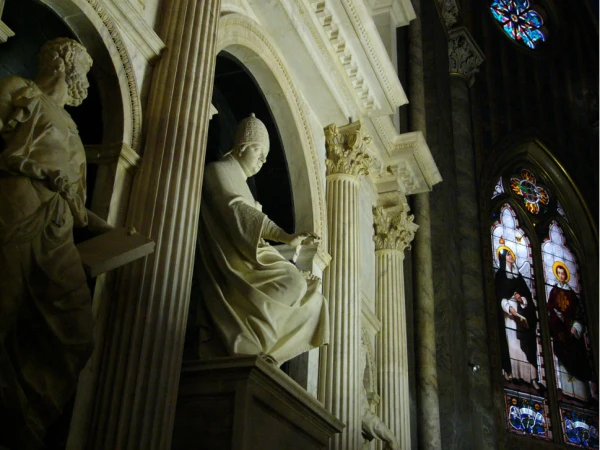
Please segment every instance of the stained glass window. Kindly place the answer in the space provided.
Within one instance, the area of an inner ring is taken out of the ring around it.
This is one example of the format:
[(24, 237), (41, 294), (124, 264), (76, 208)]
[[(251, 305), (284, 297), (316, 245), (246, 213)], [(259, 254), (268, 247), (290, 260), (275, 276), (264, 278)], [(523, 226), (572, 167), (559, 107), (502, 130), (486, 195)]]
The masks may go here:
[(564, 219), (568, 221), (568, 220), (560, 202), (557, 201), (557, 211)]
[(491, 198), (493, 199), (504, 193), (504, 189), (502, 179), (502, 177), (500, 177), (497, 183), (494, 188), (494, 191)]
[(599, 449), (598, 418), (584, 412), (565, 408), (560, 408), (562, 425), (565, 442), (579, 447)]
[(546, 37), (544, 33), (541, 29), (544, 24), (542, 17), (538, 12), (534, 10), (528, 0), (492, 0), (490, 8), (493, 16), (501, 25), (504, 31), (511, 39), (524, 44), (531, 49), (535, 49), (541, 42), (545, 41)]
[(515, 433), (534, 436), (540, 438), (547, 439), (551, 438), (551, 432), (548, 426), (548, 408), (546, 399), (542, 397), (531, 395), (525, 395), (520, 392), (507, 389), (505, 392), (505, 400), (507, 417), (510, 430)]
[(491, 231), (495, 273), (495, 299), (498, 312), (499, 338), (507, 408), (508, 429), (513, 432), (548, 439), (550, 435), (548, 429), (549, 420), (546, 413), (539, 412), (548, 410), (544, 396), (545, 391), (546, 377), (542, 352), (539, 316), (534, 275), (532, 248), (529, 238), (521, 227), (514, 209), (507, 203), (501, 207), (499, 219), (492, 225)]
[(547, 189), (537, 184), (536, 177), (532, 171), (522, 168), (520, 176), (511, 177), (511, 188), (515, 194), (523, 198), (524, 204), (528, 211), (534, 214), (539, 214), (541, 205), (548, 205), (550, 198)]
[[(519, 168), (496, 181), (491, 199), (492, 215), (490, 231), (494, 276), (494, 308), (496, 312), (498, 337), (505, 410), (505, 427), (511, 433), (565, 444), (580, 448), (599, 448), (598, 430), (599, 390), (585, 308), (585, 291), (580, 274), (581, 266), (568, 234), (565, 212), (544, 181), (529, 168)], [(511, 184), (508, 192), (500, 192), (504, 180)], [(561, 424), (552, 427), (552, 418)]]

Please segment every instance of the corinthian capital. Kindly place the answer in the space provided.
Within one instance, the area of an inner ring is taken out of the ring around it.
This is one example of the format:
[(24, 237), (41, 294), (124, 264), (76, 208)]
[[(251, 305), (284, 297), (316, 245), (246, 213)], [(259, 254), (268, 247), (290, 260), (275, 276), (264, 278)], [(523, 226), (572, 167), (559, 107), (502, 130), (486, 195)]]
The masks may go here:
[(373, 208), (374, 232), (374, 239), (376, 250), (380, 250), (387, 249), (403, 251), (409, 247), (419, 226), (414, 223), (414, 215), (408, 214), (409, 208), (404, 198), (404, 202), (395, 206), (378, 206)]
[(450, 39), (448, 48), (449, 56), (449, 70), (451, 75), (457, 75), (466, 79), (471, 87), (475, 80), (474, 75), (479, 71), (479, 67), (485, 59), (485, 56), (473, 39), (467, 29), (462, 26), (453, 30), (449, 34)]
[(335, 125), (330, 125), (325, 128), (327, 158), (326, 163), (328, 175), (335, 174), (347, 174), (356, 176), (367, 175), (371, 166), (374, 162), (374, 158), (367, 152), (367, 145), (371, 142), (371, 137), (364, 134), (361, 121), (357, 121), (339, 128)]

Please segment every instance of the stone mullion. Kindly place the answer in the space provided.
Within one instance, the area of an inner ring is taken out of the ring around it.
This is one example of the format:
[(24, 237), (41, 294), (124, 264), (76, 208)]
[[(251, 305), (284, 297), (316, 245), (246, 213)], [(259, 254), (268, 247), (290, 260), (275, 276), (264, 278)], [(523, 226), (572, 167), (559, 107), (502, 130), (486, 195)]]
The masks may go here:
[(130, 212), (127, 223), (156, 241), (156, 251), (152, 256), (124, 268), (119, 275), (116, 288), (117, 296), (107, 332), (106, 351), (102, 362), (95, 410), (88, 444), (90, 448), (165, 449), (170, 447), (187, 314), (198, 218), (205, 147), (214, 72), (216, 32), (220, 8), (220, 0), (197, 2), (190, 0), (175, 0), (165, 5), (162, 33), (165, 37), (166, 49), (154, 72), (146, 119), (147, 135), (144, 156), (130, 199)]

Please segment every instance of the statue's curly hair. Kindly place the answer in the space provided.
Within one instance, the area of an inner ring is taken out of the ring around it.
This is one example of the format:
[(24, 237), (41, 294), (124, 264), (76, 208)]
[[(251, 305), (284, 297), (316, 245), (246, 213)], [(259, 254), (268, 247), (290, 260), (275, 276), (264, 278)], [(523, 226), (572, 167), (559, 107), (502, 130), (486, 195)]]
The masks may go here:
[(92, 64), (92, 60), (83, 46), (75, 40), (67, 38), (57, 38), (46, 42), (42, 47), (38, 55), (39, 66), (40, 72), (58, 72), (56, 71), (65, 72), (68, 78), (72, 73), (75, 67), (75, 61), (78, 54), (85, 54), (90, 68)]

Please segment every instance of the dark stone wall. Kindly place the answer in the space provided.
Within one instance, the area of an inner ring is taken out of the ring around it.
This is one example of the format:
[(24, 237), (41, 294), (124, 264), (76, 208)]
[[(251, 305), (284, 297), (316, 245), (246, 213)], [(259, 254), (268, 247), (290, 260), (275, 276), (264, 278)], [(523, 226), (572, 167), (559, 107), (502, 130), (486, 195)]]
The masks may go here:
[[(509, 142), (530, 137), (538, 137), (572, 178), (587, 204), (597, 227), (598, 207), (598, 35), (597, 20), (583, 2), (559, 2), (545, 3), (551, 12), (547, 22), (551, 32), (546, 46), (538, 53), (523, 51), (499, 29), (488, 10), (489, 1), (460, 0), (461, 13), (459, 25), (466, 26), (486, 56), (473, 87), (458, 99), (452, 99), (452, 80), (448, 72), (448, 38), (442, 26), (435, 0), (422, 0), (421, 7), (427, 133), (426, 138), (443, 180), (430, 194), (437, 361), (442, 448), (446, 450), (509, 448), (559, 448), (554, 444), (531, 439), (507, 439), (503, 423), (498, 423), (499, 411), (492, 406), (492, 385), (490, 367), (494, 349), (490, 347), (484, 317), (491, 312), (480, 270), (476, 281), (481, 292), (478, 298), (461, 278), (460, 254), (470, 239), (488, 246), (487, 224), (474, 224), (471, 229), (461, 226), (465, 220), (460, 214), (468, 200), (477, 211), (479, 203), (464, 198), (465, 171), (461, 164), (462, 156), (455, 153), (465, 142), (454, 142), (453, 134), (464, 126), (472, 127), (474, 152), (473, 186), (476, 194), (490, 181), (482, 178), (485, 168), (502, 152), (509, 150)], [(456, 109), (463, 109), (465, 102), (470, 104), (470, 116), (457, 122)], [(481, 253), (472, 256), (485, 273), (491, 269)], [(474, 374), (469, 365), (471, 358), (483, 368)], [(412, 130), (409, 111), (401, 111), (407, 118), (408, 128)], [(472, 321), (479, 310), (482, 320)], [(500, 389), (494, 389), (494, 396), (500, 395)]]
[(468, 363), (465, 347), (466, 338), (465, 329), (464, 306), (461, 300), (461, 285), (459, 249), (460, 244), (456, 173), (453, 146), (451, 79), (449, 75), (448, 44), (446, 33), (442, 26), (434, 1), (422, 1), (421, 5), (425, 100), (427, 133), (426, 138), (443, 180), (441, 184), (436, 185), (430, 195), (431, 217), (433, 280), (435, 303), (436, 343), (441, 434), (443, 449), (474, 449), (470, 433), (471, 425), (469, 402), (469, 388)]
[(550, 13), (547, 23), (549, 34), (546, 42), (539, 52), (529, 51), (507, 37), (492, 18), (486, 2), (469, 1), (467, 7), (469, 29), (487, 57), (473, 89), (477, 100), (474, 104), (473, 116), (476, 120), (477, 146), (480, 167), (486, 164), (495, 152), (503, 150), (507, 138), (534, 134), (542, 140), (571, 177), (582, 194), (594, 218), (598, 216), (598, 39), (597, 22), (584, 2), (540, 2)]

